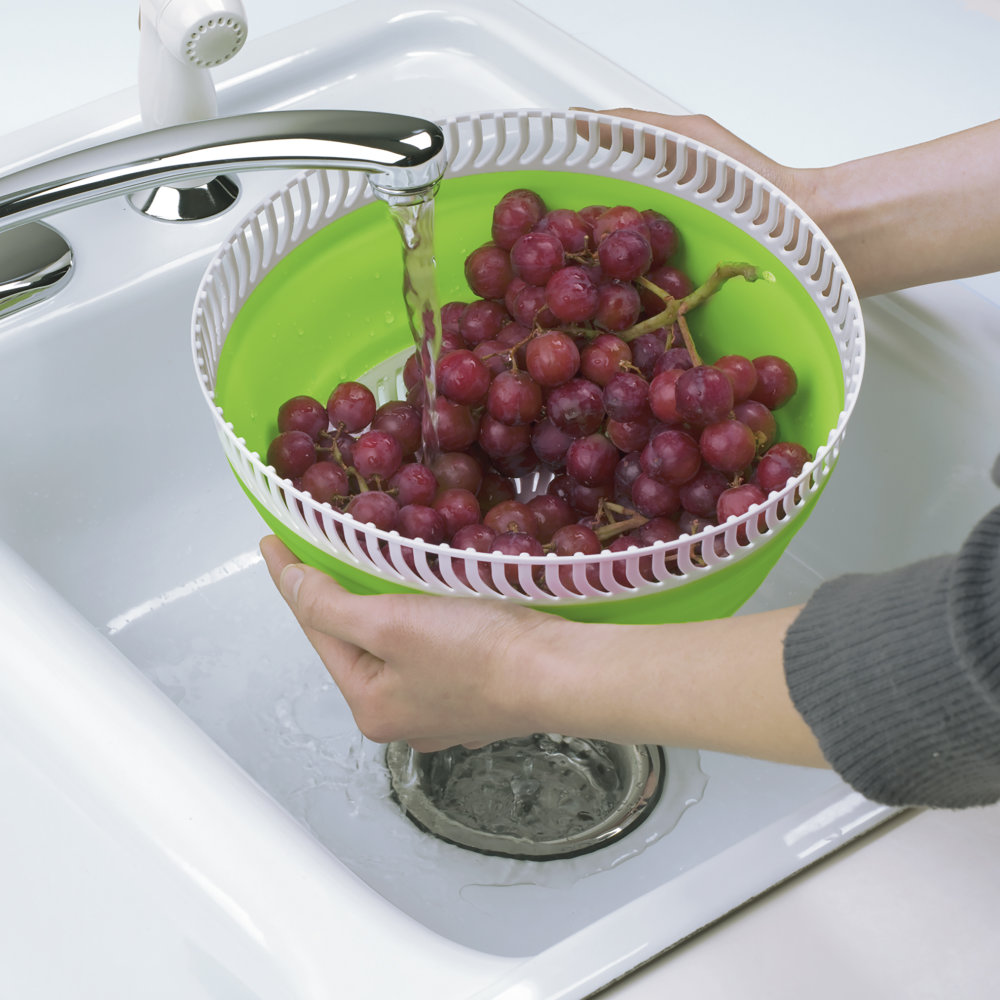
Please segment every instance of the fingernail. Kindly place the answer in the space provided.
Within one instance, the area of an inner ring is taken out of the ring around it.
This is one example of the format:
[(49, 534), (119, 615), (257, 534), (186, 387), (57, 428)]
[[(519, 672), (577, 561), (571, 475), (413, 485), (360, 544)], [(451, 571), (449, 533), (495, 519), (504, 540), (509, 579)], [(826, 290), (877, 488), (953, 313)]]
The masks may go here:
[(290, 564), (283, 569), (280, 578), (280, 590), (284, 597), (290, 602), (294, 604), (297, 600), (298, 591), (304, 577), (304, 570), (298, 565), (294, 564)]

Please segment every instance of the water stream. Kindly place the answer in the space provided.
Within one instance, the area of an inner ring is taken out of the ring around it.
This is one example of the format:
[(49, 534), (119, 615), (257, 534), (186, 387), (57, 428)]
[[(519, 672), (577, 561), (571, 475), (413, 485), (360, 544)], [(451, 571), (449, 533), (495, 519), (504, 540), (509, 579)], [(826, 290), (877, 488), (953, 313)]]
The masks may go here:
[(434, 197), (431, 189), (414, 199), (392, 199), (387, 202), (392, 217), (400, 234), (403, 250), (403, 295), (410, 327), (420, 362), (424, 380), (423, 437), (422, 460), (429, 465), (438, 454), (438, 442), (436, 412), (436, 368), (442, 345), (442, 333), (435, 275), (434, 230)]
[[(440, 799), (435, 805), (461, 825), (490, 834), (499, 834), (540, 842), (557, 839), (567, 841), (600, 823), (616, 810), (627, 791), (599, 742), (548, 738), (504, 742), (473, 752), (454, 750), (428, 756), (430, 766), (442, 779), (431, 783)], [(437, 290), (434, 239), (434, 189), (399, 197), (382, 193), (401, 238), (403, 258), (403, 298), (423, 377), (423, 462), (429, 465), (438, 453), (436, 369), (443, 338)]]

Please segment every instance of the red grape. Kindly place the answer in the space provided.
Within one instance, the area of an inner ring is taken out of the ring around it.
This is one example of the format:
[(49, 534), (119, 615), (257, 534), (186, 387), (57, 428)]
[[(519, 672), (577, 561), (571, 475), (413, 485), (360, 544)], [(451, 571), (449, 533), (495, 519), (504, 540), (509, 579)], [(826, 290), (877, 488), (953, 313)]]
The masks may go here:
[(632, 355), (632, 362), (647, 379), (651, 379), (654, 374), (654, 367), (659, 359), (663, 355), (665, 348), (664, 340), (655, 332), (641, 334), (630, 341), (630, 348)]
[(738, 403), (748, 399), (756, 386), (758, 380), (757, 369), (751, 360), (741, 355), (728, 355), (718, 358), (713, 365), (728, 375), (733, 386), (734, 403)]
[(574, 437), (579, 437), (597, 431), (605, 416), (602, 392), (600, 388), (592, 382), (582, 378), (575, 378), (550, 390), (546, 400), (547, 416), (557, 428)]
[(474, 494), (467, 490), (459, 488), (452, 488), (441, 491), (435, 499), (432, 506), (444, 518), (446, 538), (450, 538), (461, 528), (467, 525), (477, 524), (481, 519), (481, 512), (478, 500)]
[(632, 484), (631, 497), (633, 505), (638, 512), (648, 517), (669, 516), (675, 515), (680, 511), (681, 503), (677, 487), (657, 479), (642, 471)]
[(699, 365), (683, 372), (675, 384), (675, 403), (677, 411), (683, 421), (699, 426), (703, 426), (723, 420), (732, 412), (734, 403), (732, 383), (724, 372), (710, 365)]
[(500, 421), (487, 412), (482, 418), (479, 427), (478, 442), (483, 451), (495, 461), (520, 454), (530, 447), (532, 430), (528, 423), (513, 424)]
[(315, 442), (309, 434), (301, 430), (290, 430), (278, 434), (270, 443), (267, 453), (267, 461), (281, 478), (294, 479), (301, 476), (317, 459)]
[(665, 371), (676, 370), (686, 370), (693, 367), (693, 361), (687, 349), (682, 347), (669, 347), (664, 349), (660, 356), (656, 359), (653, 370), (654, 376)]
[(470, 405), (480, 402), (486, 395), (490, 387), (491, 379), (488, 367), (470, 349), (452, 350), (443, 355), (438, 362), (436, 372), (437, 390), (454, 402), (466, 405)]
[(467, 345), (472, 347), (486, 340), (494, 339), (510, 320), (507, 309), (501, 303), (488, 299), (477, 299), (464, 307), (457, 324), (457, 330)]
[(410, 504), (399, 508), (397, 517), (396, 528), (402, 536), (414, 539), (420, 539), (430, 544), (439, 544), (445, 540), (445, 522), (443, 516), (432, 507), (418, 504)]
[[(688, 276), (678, 269), (669, 265), (652, 268), (645, 276), (647, 280), (661, 289), (668, 295), (675, 299), (682, 299), (693, 290), (693, 284)], [(664, 310), (664, 300), (652, 291), (642, 288), (639, 293), (644, 307), (652, 316)]]
[(506, 532), (521, 532), (534, 536), (537, 531), (537, 522), (534, 514), (527, 505), (515, 499), (511, 499), (494, 505), (483, 517), (483, 523), (499, 534)]
[(538, 222), (535, 227), (535, 231), (553, 233), (560, 241), (566, 253), (581, 254), (588, 246), (590, 230), (582, 217), (575, 211), (568, 209), (554, 209), (547, 212)]
[(392, 531), (396, 526), (399, 508), (394, 498), (382, 491), (372, 490), (353, 496), (347, 505), (346, 512), (360, 522), (371, 524), (376, 528), (385, 531)]
[(719, 497), (731, 484), (726, 475), (717, 469), (703, 466), (701, 470), (689, 481), (680, 486), (679, 493), (681, 504), (687, 512), (703, 519), (715, 519)]
[(534, 426), (531, 433), (531, 446), (539, 460), (543, 465), (551, 469), (560, 469), (564, 467), (566, 453), (570, 445), (575, 438), (556, 427), (550, 419), (546, 418), (537, 422)]
[(399, 468), (402, 463), (403, 453), (399, 443), (388, 431), (370, 430), (361, 434), (354, 445), (353, 456), (353, 466), (366, 481), (375, 477), (387, 481)]
[(481, 522), (476, 522), (467, 524), (455, 531), (451, 539), (451, 545), (458, 549), (469, 549), (479, 552), (488, 552), (497, 533)]
[(625, 365), (630, 363), (632, 358), (630, 346), (614, 333), (601, 333), (581, 351), (580, 375), (603, 388)]
[(340, 383), (332, 392), (327, 403), (327, 410), (330, 421), (334, 427), (342, 426), (348, 433), (355, 433), (367, 427), (375, 415), (377, 403), (372, 391), (357, 381), (346, 381)]
[(735, 419), (726, 419), (706, 426), (699, 437), (698, 443), (704, 460), (711, 467), (730, 474), (735, 474), (749, 467), (756, 455), (756, 440), (752, 431), (747, 425)]
[(625, 282), (634, 281), (648, 271), (652, 261), (652, 252), (647, 237), (635, 229), (621, 229), (609, 233), (601, 242), (598, 249), (598, 258), (603, 272), (608, 278)]
[(545, 232), (532, 231), (518, 238), (510, 250), (510, 264), (515, 275), (531, 285), (542, 286), (563, 266), (565, 253), (561, 242), (556, 235)]
[(675, 541), (680, 537), (681, 531), (677, 522), (671, 516), (654, 516), (637, 529), (637, 537), (640, 545), (647, 546), (659, 543), (667, 543)]
[(508, 371), (496, 375), (490, 384), (486, 400), (486, 407), (490, 416), (500, 422), (513, 425), (530, 424), (541, 416), (543, 405), (542, 387), (526, 372)]
[(544, 544), (548, 544), (552, 540), (554, 533), (561, 528), (576, 523), (577, 514), (565, 499), (549, 494), (541, 494), (528, 500), (526, 505), (534, 517), (536, 522), (534, 534)]
[(566, 472), (584, 486), (594, 486), (611, 481), (620, 456), (617, 447), (601, 433), (594, 433), (589, 435), (575, 439), (568, 449), (566, 456)]
[(532, 285), (515, 278), (521, 284), (510, 297), (508, 309), (513, 320), (529, 328), (539, 327), (547, 329), (557, 326), (559, 321), (547, 305), (546, 287)]
[(685, 369), (674, 368), (666, 370), (655, 375), (649, 383), (648, 398), (649, 407), (656, 418), (666, 423), (681, 423), (682, 419), (678, 411), (676, 401), (676, 382)]
[(676, 252), (679, 242), (679, 234), (675, 225), (666, 217), (656, 210), (648, 209), (641, 212), (642, 218), (646, 224), (652, 253), (652, 266), (657, 267), (662, 266)]
[(647, 235), (648, 229), (640, 211), (630, 206), (617, 205), (609, 208), (598, 215), (594, 222), (593, 229), (593, 241), (598, 247), (611, 233), (621, 229), (632, 229)]
[(302, 430), (316, 441), (320, 433), (328, 428), (329, 417), (326, 409), (320, 401), (308, 395), (299, 395), (288, 400), (279, 407), (277, 418), (278, 431)]
[(388, 481), (388, 489), (394, 491), (399, 505), (416, 504), (426, 506), (431, 504), (438, 491), (438, 482), (432, 470), (422, 463), (415, 462), (402, 465)]
[(577, 324), (589, 322), (596, 312), (599, 302), (598, 290), (585, 268), (575, 265), (569, 265), (556, 271), (545, 285), (545, 304), (558, 321)]
[(509, 250), (519, 237), (530, 231), (541, 219), (545, 212), (544, 202), (537, 193), (528, 189), (516, 189), (506, 193), (495, 206), (493, 211), (491, 233), (492, 239), (498, 246)]
[(781, 357), (770, 355), (754, 358), (753, 363), (757, 373), (757, 384), (748, 397), (764, 404), (772, 411), (781, 407), (793, 396), (797, 388), (797, 377), (791, 365)]
[(639, 374), (631, 371), (619, 370), (605, 383), (602, 396), (606, 412), (611, 419), (618, 421), (632, 421), (639, 420), (649, 415), (649, 383)]
[(301, 475), (301, 489), (309, 493), (319, 503), (331, 503), (350, 494), (350, 481), (347, 471), (337, 463), (329, 461), (318, 461), (308, 467)]
[(499, 300), (503, 299), (507, 287), (514, 276), (512, 270), (508, 251), (494, 244), (486, 244), (473, 251), (467, 258), (465, 264), (465, 272), (466, 280), (473, 292), (482, 298)]
[(405, 401), (390, 400), (380, 406), (371, 422), (371, 429), (385, 431), (395, 437), (400, 444), (404, 455), (414, 455), (420, 447), (422, 439), (422, 420), (420, 411), (411, 404)]
[(637, 450), (624, 454), (616, 467), (614, 479), (615, 496), (623, 500), (631, 497), (632, 484), (642, 472), (641, 459), (641, 452)]
[(482, 484), (484, 472), (481, 464), (474, 456), (464, 451), (441, 452), (433, 458), (430, 469), (439, 490), (460, 487), (477, 495)]
[(525, 362), (528, 373), (539, 385), (548, 388), (564, 383), (576, 375), (580, 365), (580, 353), (573, 338), (558, 330), (551, 330), (531, 339), (526, 346)]
[(809, 453), (799, 443), (779, 442), (770, 447), (760, 458), (755, 471), (755, 479), (764, 491), (770, 493), (784, 488), (789, 479), (800, 474), (806, 462), (810, 460)]
[(762, 403), (754, 400), (747, 400), (735, 404), (733, 412), (734, 417), (748, 425), (754, 433), (757, 444), (758, 455), (762, 453), (774, 442), (777, 432), (777, 424), (772, 412)]
[(576, 554), (590, 555), (599, 553), (603, 548), (599, 537), (591, 528), (579, 523), (570, 523), (558, 529), (552, 537), (553, 549), (558, 556), (568, 556)]
[(438, 396), (434, 406), (436, 435), (438, 448), (444, 451), (459, 451), (467, 448), (476, 441), (479, 430), (479, 420), (470, 407), (450, 401), (446, 397)]
[(642, 309), (639, 293), (633, 285), (617, 281), (608, 281), (599, 284), (597, 305), (593, 317), (593, 323), (598, 328), (612, 332), (625, 330), (638, 322)]
[(701, 456), (698, 444), (692, 436), (683, 430), (666, 428), (653, 436), (642, 453), (642, 467), (644, 472), (666, 483), (680, 485), (693, 478), (701, 466)]
[(486, 511), (503, 501), (515, 499), (517, 491), (513, 480), (495, 469), (489, 469), (483, 473), (482, 482), (476, 495), (482, 511)]
[(720, 494), (717, 504), (717, 519), (720, 524), (725, 522), (728, 518), (742, 516), (755, 504), (764, 504), (766, 496), (760, 487), (751, 483), (746, 483), (728, 488)]
[(617, 421), (610, 418), (606, 422), (605, 433), (621, 452), (640, 451), (647, 444), (655, 425), (651, 413), (634, 420), (630, 421)]

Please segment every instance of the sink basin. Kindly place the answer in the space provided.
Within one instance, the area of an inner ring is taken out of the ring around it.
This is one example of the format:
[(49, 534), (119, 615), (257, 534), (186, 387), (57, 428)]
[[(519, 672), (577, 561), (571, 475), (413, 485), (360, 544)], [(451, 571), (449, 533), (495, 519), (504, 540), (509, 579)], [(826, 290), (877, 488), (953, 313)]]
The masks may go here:
[[(5, 486), (0, 503), (1, 746), (13, 753), (9, 782), (52, 789), (60, 808), (86, 816), (93, 867), (125, 865), (136, 890), (121, 906), (134, 932), (138, 957), (166, 950), (190, 974), (190, 997), (326, 997), (333, 982), (341, 996), (578, 998), (589, 995), (888, 818), (892, 811), (865, 800), (827, 772), (666, 748), (668, 781), (652, 816), (621, 841), (581, 857), (539, 863), (487, 857), (435, 840), (408, 821), (391, 797), (381, 748), (361, 739), (341, 698), (270, 583), (255, 545), (265, 529), (222, 458), (192, 367), (188, 333), (195, 289), (212, 253), (249, 210), (284, 181), (280, 172), (245, 176), (240, 202), (223, 218), (174, 227), (140, 216), (123, 200), (75, 209), (53, 222), (77, 251), (76, 274), (57, 296), (0, 322), (0, 450)], [(991, 448), (976, 428), (1000, 421), (1000, 406), (983, 359), (1000, 351), (989, 335), (997, 308), (959, 284), (868, 300), (869, 372), (838, 469), (823, 499), (747, 609), (802, 601), (822, 579), (846, 570), (878, 570), (955, 547), (974, 518), (995, 503)], [(244, 51), (219, 96), (222, 113), (297, 107), (354, 107), (439, 117), (474, 109), (580, 104), (671, 107), (671, 102), (514, 5), (487, 14), (471, 5), (411, 15), (403, 3), (355, 4)], [(31, 974), (55, 994), (71, 995), (73, 963)], [(940, 455), (933, 484), (912, 457), (915, 448)], [(48, 146), (12, 151), (21, 163), (69, 141), (54, 135)], [(136, 130), (133, 119), (108, 119), (107, 137)], [(583, 86), (574, 69), (581, 58), (591, 67)], [(925, 402), (914, 411), (898, 404), (915, 394)]]

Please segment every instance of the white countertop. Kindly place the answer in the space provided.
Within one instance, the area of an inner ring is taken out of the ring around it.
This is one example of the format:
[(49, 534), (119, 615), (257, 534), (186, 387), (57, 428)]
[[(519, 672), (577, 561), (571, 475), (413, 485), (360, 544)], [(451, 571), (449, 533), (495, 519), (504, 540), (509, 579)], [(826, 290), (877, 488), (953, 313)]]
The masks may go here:
[[(1000, 0), (843, 0), (835, 6), (776, 0), (756, 4), (670, 0), (664, 3), (534, 0), (528, 7), (692, 110), (708, 113), (780, 161), (816, 166), (934, 137), (996, 117), (1000, 78)], [(780, 887), (613, 987), (605, 995), (623, 1000), (649, 1000), (667, 995), (715, 998), (943, 997), (970, 1000), (995, 996), (1000, 980), (994, 957), (995, 929), (1000, 923), (1000, 806), (967, 812), (909, 813)], [(136, 0), (98, 0), (91, 4), (59, 4), (54, 11), (22, 4), (5, 12), (0, 54), (6, 97), (0, 104), (0, 136), (135, 84)], [(341, 5), (330, 0), (246, 0), (252, 37)], [(968, 284), (1000, 304), (1000, 282), (988, 277)], [(24, 763), (9, 759), (0, 771), (15, 781), (28, 780)]]

